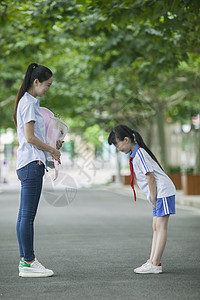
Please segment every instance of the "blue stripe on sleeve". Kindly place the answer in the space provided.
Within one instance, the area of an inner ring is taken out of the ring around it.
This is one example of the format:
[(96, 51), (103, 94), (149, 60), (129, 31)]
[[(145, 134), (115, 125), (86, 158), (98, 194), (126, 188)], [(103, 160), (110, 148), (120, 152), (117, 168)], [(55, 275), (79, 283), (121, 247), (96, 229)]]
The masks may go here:
[(143, 155), (140, 149), (139, 148), (137, 152), (139, 156), (143, 166), (147, 174), (149, 171), (148, 166), (147, 166)]

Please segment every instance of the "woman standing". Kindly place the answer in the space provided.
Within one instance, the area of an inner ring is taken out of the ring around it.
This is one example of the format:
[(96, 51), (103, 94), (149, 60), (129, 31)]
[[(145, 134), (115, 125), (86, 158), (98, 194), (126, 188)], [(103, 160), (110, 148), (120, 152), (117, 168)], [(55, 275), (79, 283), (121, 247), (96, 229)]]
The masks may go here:
[(46, 277), (51, 276), (54, 274), (52, 270), (47, 269), (39, 263), (34, 254), (34, 222), (41, 193), (43, 181), (43, 177), (46, 165), (45, 151), (50, 152), (53, 158), (57, 160), (60, 164), (60, 151), (58, 150), (61, 146), (61, 142), (57, 142), (57, 150), (46, 143), (45, 136), (45, 123), (42, 115), (40, 111), (40, 103), (37, 97), (42, 97), (49, 89), (52, 83), (53, 79), (51, 70), (44, 66), (33, 63), (28, 66), (28, 68), (23, 81), (18, 93), (15, 106), (14, 117), (15, 124), (17, 128), (17, 133), (19, 142), (19, 146), (17, 154), (17, 173), (18, 177), (21, 182), (21, 198), (17, 224), (17, 235), (19, 246), (20, 255), (19, 272), (19, 276), (24, 277)]

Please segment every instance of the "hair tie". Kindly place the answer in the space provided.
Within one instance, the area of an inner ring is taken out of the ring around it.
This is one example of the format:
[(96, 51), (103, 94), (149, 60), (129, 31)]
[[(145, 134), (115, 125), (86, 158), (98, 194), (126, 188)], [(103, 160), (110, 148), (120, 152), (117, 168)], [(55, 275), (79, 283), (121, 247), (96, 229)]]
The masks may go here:
[(135, 144), (137, 144), (137, 141), (134, 133), (131, 134), (133, 135)]
[(33, 67), (33, 69), (37, 68), (38, 66), (38, 64), (35, 64)]

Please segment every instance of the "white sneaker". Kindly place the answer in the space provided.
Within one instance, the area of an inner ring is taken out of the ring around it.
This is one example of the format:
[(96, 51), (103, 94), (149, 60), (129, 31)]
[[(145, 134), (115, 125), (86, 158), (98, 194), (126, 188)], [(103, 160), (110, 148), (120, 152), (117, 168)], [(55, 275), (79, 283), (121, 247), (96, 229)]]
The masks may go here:
[(161, 262), (158, 266), (154, 266), (151, 262), (147, 264), (137, 269), (136, 269), (135, 273), (140, 274), (157, 274), (162, 273), (162, 267)]
[(52, 270), (46, 269), (36, 258), (35, 261), (33, 263), (29, 264), (21, 260), (19, 264), (19, 276), (24, 277), (49, 277), (54, 275), (54, 273)]
[(141, 266), (137, 268), (134, 269), (134, 271), (135, 273), (137, 269), (138, 270), (149, 264), (151, 264), (151, 262), (149, 258), (146, 263), (145, 263)]

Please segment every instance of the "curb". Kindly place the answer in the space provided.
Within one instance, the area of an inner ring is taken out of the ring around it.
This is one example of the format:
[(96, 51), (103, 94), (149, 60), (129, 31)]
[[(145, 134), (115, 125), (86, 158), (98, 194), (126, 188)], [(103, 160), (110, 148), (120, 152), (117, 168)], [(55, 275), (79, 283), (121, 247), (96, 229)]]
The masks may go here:
[[(79, 187), (80, 189), (83, 188), (95, 189), (100, 188), (100, 189), (114, 192), (118, 194), (126, 195), (132, 197), (133, 193), (131, 188), (128, 184), (127, 186), (119, 183), (111, 183), (106, 185), (104, 184), (95, 185), (88, 187)], [(181, 190), (177, 190), (176, 195), (176, 204), (188, 207), (192, 207), (198, 209), (200, 209), (200, 195), (184, 195), (183, 191)], [(8, 191), (13, 193), (21, 191), (20, 190), (20, 183), (17, 181), (10, 183), (6, 184), (0, 183), (0, 194)], [(135, 187), (137, 197), (141, 199), (146, 200), (146, 197), (141, 190), (137, 187)]]
[[(184, 195), (183, 191), (181, 190), (177, 190), (176, 193), (176, 204), (188, 207), (192, 207), (196, 209), (200, 209), (200, 195)], [(110, 183), (112, 184), (105, 186), (101, 186), (106, 190), (110, 190), (118, 194), (121, 194), (133, 196), (133, 194), (132, 190), (130, 186), (125, 186), (121, 184), (117, 183)], [(145, 194), (137, 187), (135, 187), (137, 197), (143, 200), (145, 200), (147, 201)]]

